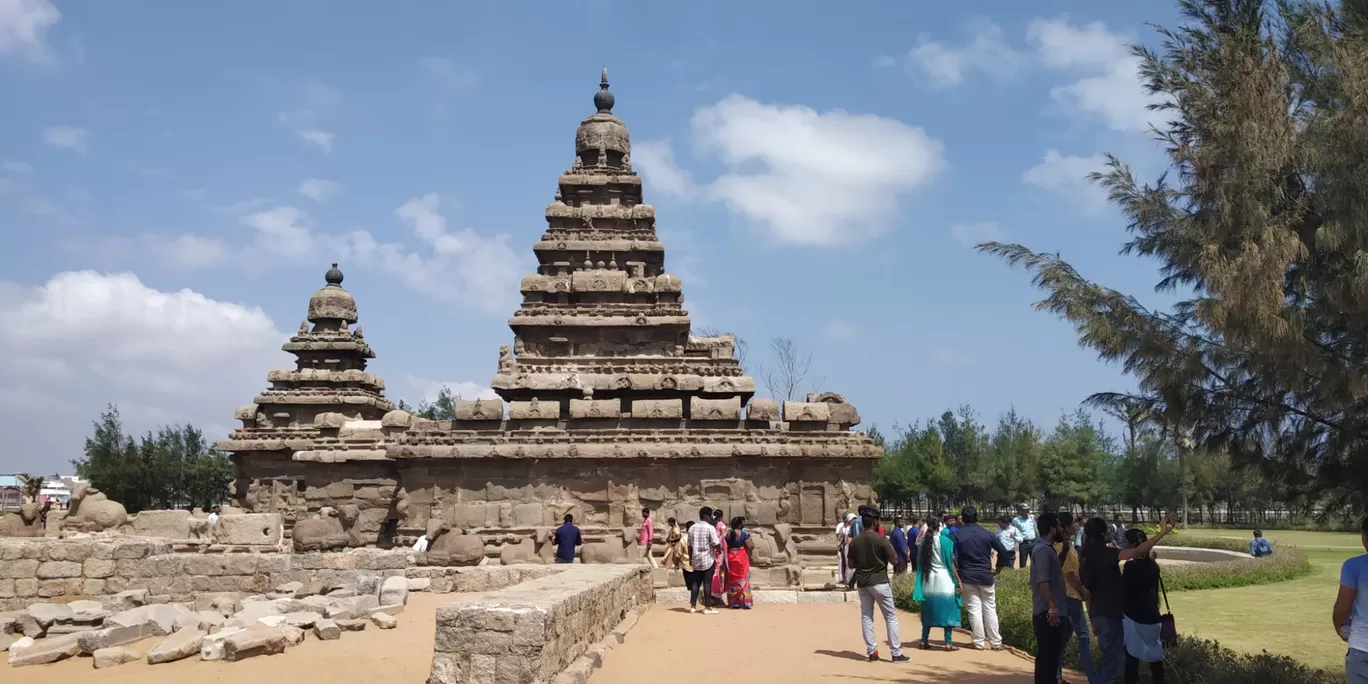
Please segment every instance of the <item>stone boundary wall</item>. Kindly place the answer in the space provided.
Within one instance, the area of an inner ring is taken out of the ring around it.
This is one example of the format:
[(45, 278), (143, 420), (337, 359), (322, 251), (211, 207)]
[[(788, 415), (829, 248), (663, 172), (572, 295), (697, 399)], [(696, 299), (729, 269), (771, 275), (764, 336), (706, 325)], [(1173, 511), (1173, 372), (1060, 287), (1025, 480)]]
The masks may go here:
[(529, 565), (447, 567), (414, 565), (411, 551), (360, 549), (330, 553), (246, 553), (220, 554), (175, 552), (170, 542), (138, 539), (96, 540), (11, 539), (0, 541), (0, 611), (18, 609), (34, 603), (111, 596), (127, 590), (146, 590), (151, 602), (192, 602), (198, 595), (215, 594), (250, 595), (270, 592), (274, 587), (290, 582), (354, 582), (362, 575), (386, 577), (396, 575), (430, 580), (429, 590), (437, 593), (491, 591), (558, 572), (559, 566)]
[(461, 599), (437, 609), (435, 650), (428, 684), (479, 684), (490, 682), (517, 684), (548, 682), (615, 629), (630, 612), (654, 601), (654, 591), (648, 567), (636, 565), (570, 565), (556, 575), (518, 584), (487, 595)]

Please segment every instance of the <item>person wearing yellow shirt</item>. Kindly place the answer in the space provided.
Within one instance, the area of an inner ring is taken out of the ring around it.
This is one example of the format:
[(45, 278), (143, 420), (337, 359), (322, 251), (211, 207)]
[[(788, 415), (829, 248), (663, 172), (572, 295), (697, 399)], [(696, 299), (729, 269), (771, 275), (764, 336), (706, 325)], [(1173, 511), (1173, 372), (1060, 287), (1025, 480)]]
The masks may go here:
[[(1080, 667), (1090, 682), (1095, 678), (1095, 674), (1091, 652), (1091, 639), (1087, 621), (1085, 617), (1084, 604), (1088, 597), (1088, 593), (1081, 583), (1079, 558), (1078, 553), (1071, 540), (1075, 537), (1079, 527), (1071, 513), (1062, 512), (1057, 515), (1064, 530), (1063, 541), (1054, 543), (1053, 548), (1059, 556), (1065, 580), (1067, 614), (1077, 642), (1080, 654)], [(1063, 655), (1069, 644), (1067, 633), (1061, 644), (1061, 653), (1059, 662), (1063, 663)], [(1062, 681), (1062, 667), (1056, 674), (1056, 681)]]

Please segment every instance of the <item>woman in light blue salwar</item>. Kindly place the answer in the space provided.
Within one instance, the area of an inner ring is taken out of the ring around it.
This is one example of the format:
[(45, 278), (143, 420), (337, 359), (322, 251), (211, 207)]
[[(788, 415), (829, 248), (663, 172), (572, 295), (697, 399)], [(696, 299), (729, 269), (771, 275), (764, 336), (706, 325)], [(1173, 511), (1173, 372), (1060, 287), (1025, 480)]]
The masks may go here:
[(961, 600), (959, 596), (959, 580), (953, 562), (954, 545), (949, 535), (942, 533), (940, 520), (932, 517), (927, 520), (927, 529), (919, 545), (918, 554), (918, 570), (915, 580), (913, 600), (920, 604), (920, 617), (923, 628), (920, 646), (924, 649), (930, 649), (930, 632), (933, 627), (944, 627), (944, 650), (958, 650), (952, 643), (952, 629), (961, 626)]

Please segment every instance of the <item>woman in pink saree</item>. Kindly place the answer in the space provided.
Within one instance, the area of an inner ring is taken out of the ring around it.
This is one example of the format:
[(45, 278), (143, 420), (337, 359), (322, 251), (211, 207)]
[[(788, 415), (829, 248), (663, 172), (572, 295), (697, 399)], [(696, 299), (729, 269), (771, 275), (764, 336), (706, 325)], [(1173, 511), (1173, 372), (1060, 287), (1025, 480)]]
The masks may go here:
[(743, 530), (745, 518), (738, 515), (732, 519), (730, 532), (725, 536), (727, 578), (726, 587), (726, 598), (728, 607), (734, 609), (750, 609), (753, 605), (750, 580), (750, 553), (754, 545), (748, 533)]

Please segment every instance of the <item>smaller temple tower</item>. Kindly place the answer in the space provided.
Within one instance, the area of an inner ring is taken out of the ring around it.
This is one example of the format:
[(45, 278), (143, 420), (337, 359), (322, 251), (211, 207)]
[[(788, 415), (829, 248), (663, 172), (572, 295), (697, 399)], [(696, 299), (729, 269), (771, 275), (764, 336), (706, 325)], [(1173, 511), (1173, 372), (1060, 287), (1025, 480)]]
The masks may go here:
[(384, 384), (382, 379), (364, 369), (375, 354), (366, 342), (360, 327), (351, 328), (358, 320), (356, 301), (342, 285), (344, 275), (335, 262), (325, 274), (325, 286), (312, 295), (309, 302), (306, 322), (301, 322), (298, 332), (283, 345), (282, 349), (296, 357), (295, 370), (271, 370), (267, 377), (271, 386), (256, 397), (253, 404), (239, 408), (237, 418), (247, 426), (263, 428), (312, 428), (321, 413), (337, 413), (350, 420), (379, 420), (392, 406), (383, 396)]

